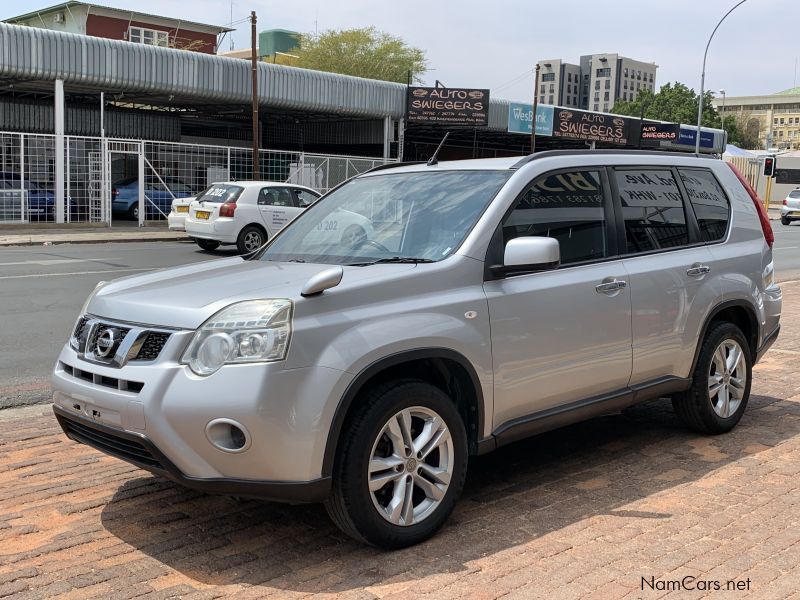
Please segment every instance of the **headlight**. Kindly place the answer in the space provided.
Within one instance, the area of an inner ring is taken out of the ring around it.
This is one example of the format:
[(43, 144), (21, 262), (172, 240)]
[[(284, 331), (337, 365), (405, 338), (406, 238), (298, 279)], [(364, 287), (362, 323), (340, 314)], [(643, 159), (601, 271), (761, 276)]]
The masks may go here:
[(195, 374), (206, 376), (214, 373), (225, 364), (232, 364), (279, 361), (285, 359), (291, 335), (292, 302), (287, 299), (266, 299), (240, 302), (230, 305), (214, 315), (197, 331), (182, 358), (182, 362), (188, 365)]

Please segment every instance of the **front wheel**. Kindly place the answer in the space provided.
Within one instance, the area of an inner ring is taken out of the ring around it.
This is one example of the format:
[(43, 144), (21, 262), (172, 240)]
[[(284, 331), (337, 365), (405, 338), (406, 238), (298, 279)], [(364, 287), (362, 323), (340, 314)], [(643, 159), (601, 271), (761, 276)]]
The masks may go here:
[(790, 225), (791, 221), (791, 219), (787, 217), (783, 216), (781, 216), (781, 224), (785, 226), (786, 226)]
[(220, 246), (220, 242), (214, 240), (210, 240), (195, 238), (194, 240), (200, 248), (206, 251), (211, 251), (216, 250)]
[(673, 407), (679, 417), (689, 428), (703, 433), (716, 434), (728, 432), (736, 426), (743, 415), (749, 399), (752, 370), (752, 359), (749, 346), (740, 329), (732, 323), (720, 323), (710, 330), (702, 345), (693, 376), (693, 383), (688, 391), (672, 398)]
[(453, 400), (438, 388), (420, 380), (407, 379), (393, 381), (374, 387), (362, 400), (356, 414), (347, 426), (334, 467), (332, 495), (326, 503), (326, 508), (333, 521), (346, 533), (357, 540), (388, 549), (402, 548), (421, 542), (433, 535), (446, 521), (462, 491), (467, 467), (467, 439), (464, 424)]

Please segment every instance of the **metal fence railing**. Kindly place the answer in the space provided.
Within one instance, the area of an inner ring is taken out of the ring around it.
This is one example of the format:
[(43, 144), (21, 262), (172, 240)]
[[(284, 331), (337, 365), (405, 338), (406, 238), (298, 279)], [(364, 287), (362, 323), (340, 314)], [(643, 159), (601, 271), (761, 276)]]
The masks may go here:
[(215, 181), (256, 179), (285, 182), (308, 186), (324, 193), (353, 176), (386, 162), (383, 158), (325, 155), (285, 151), (261, 150), (259, 156), (260, 172), (253, 174), (251, 150), (236, 147), (149, 141), (116, 140), (79, 136), (64, 136), (64, 177), (60, 183), (56, 176), (56, 139), (55, 135), (0, 132), (0, 223), (22, 223), (55, 222), (57, 213), (57, 190), (60, 185), (64, 191), (64, 222), (69, 223), (108, 222), (119, 219), (139, 218), (133, 208), (139, 197), (139, 182), (143, 181), (146, 212), (143, 220), (165, 220), (173, 198), (195, 195)]

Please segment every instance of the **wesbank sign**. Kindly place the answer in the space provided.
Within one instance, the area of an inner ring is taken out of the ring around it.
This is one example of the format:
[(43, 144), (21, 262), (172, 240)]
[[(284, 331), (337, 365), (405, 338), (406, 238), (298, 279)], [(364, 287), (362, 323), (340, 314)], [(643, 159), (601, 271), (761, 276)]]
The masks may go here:
[[(508, 124), (507, 131), (510, 133), (517, 133), (530, 135), (532, 131), (532, 105), (528, 104), (510, 102), (508, 112)], [(545, 136), (551, 136), (553, 131), (553, 119), (554, 111), (553, 106), (547, 105), (537, 105), (536, 118), (536, 135)]]

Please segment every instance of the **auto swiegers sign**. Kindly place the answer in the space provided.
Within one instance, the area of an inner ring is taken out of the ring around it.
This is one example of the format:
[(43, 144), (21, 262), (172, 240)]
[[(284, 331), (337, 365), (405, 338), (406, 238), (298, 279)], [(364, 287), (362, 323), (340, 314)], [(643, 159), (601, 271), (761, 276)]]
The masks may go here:
[(451, 88), (439, 87), (409, 87), (407, 97), (407, 120), (411, 122), (455, 125), (478, 126), (486, 126), (488, 122), (489, 89), (481, 89)]

